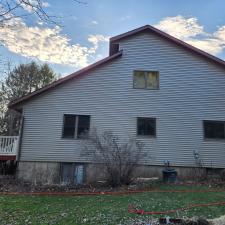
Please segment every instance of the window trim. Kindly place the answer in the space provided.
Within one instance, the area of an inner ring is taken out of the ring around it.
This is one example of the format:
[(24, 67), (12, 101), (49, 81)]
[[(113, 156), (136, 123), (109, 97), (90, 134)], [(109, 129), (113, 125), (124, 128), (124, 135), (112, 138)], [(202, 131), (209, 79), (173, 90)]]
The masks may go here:
[[(82, 114), (76, 114), (67, 113), (63, 114), (63, 122), (62, 126), (61, 139), (75, 140), (79, 140), (83, 138), (79, 138), (78, 135), (78, 130), (79, 116), (89, 116), (89, 128), (90, 130), (91, 120), (91, 115), (84, 114), (80, 115)], [(74, 137), (64, 137), (64, 131), (65, 119), (65, 115), (71, 115), (76, 117), (75, 121), (75, 125), (74, 127), (75, 131), (74, 133)]]
[[(73, 163), (71, 162), (60, 162), (60, 169), (59, 176), (60, 184), (64, 184), (67, 185), (67, 184), (63, 182), (63, 164), (71, 164), (69, 165), (73, 166)], [(67, 183), (70, 184), (71, 184), (71, 180)]]
[[(223, 120), (204, 120), (202, 121), (203, 135), (203, 139), (206, 141), (225, 141), (225, 121)], [(206, 137), (205, 134), (205, 122), (212, 122), (223, 123), (224, 127), (224, 138), (214, 138)]]
[(78, 127), (79, 119), (79, 115), (74, 115), (76, 116), (75, 125), (75, 129), (74, 136), (75, 134), (74, 138), (76, 139), (80, 139), (78, 137)]
[[(75, 114), (71, 114), (65, 113), (67, 114), (63, 114), (63, 122), (62, 127), (61, 138), (64, 139), (75, 139), (75, 135), (76, 129), (75, 127), (74, 137), (65, 137), (64, 134), (65, 118), (66, 115), (75, 116), (76, 118), (76, 115)], [(75, 125), (73, 126), (76, 126), (76, 120), (77, 120), (75, 117)]]
[[(133, 70), (133, 89), (137, 89), (148, 90), (159, 90), (160, 88), (160, 80), (159, 71), (155, 70)], [(148, 72), (153, 72), (157, 73), (158, 81), (158, 83), (157, 88), (147, 88), (147, 86), (146, 73), (150, 73)], [(145, 88), (143, 88), (135, 87), (134, 80), (135, 72), (144, 72), (145, 76)]]
[[(138, 116), (137, 118), (136, 116), (136, 136), (139, 138), (156, 138), (157, 136), (157, 118), (155, 117), (142, 117)], [(154, 131), (154, 135), (139, 135), (138, 132), (138, 118), (147, 119), (153, 119), (155, 122)]]

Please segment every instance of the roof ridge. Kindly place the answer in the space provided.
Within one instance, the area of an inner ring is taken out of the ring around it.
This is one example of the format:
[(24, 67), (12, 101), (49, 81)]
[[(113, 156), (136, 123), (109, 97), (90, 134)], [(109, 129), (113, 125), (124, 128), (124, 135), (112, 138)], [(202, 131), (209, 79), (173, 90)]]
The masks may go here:
[[(150, 25), (144, 25), (144, 26), (137, 28), (119, 35), (110, 38), (110, 48), (112, 48), (113, 42), (123, 39), (144, 31), (150, 31), (155, 33), (161, 37), (173, 42), (174, 43), (190, 51), (195, 54), (203, 57), (211, 62), (215, 63), (220, 66), (222, 66), (224, 70), (225, 68), (225, 61), (204, 51), (193, 46), (185, 42), (166, 33)], [(122, 55), (122, 50), (118, 51), (119, 50), (115, 50), (117, 51), (107, 57), (103, 58), (103, 59), (92, 64), (84, 68), (58, 80), (44, 87), (26, 95), (13, 101), (9, 103), (8, 107), (11, 108), (16, 108), (17, 105), (23, 102), (28, 100), (33, 97), (39, 95), (44, 92), (70, 80), (89, 71)]]
[(149, 25), (145, 25), (143, 26), (124, 33), (110, 38), (110, 44), (112, 47), (113, 42), (126, 38), (127, 38), (140, 32), (147, 31), (145, 30), (151, 31), (168, 40), (173, 42), (186, 49), (205, 58), (218, 64), (224, 68), (225, 68), (225, 61), (211, 54), (200, 49), (181, 40), (169, 34), (158, 29), (153, 26)]

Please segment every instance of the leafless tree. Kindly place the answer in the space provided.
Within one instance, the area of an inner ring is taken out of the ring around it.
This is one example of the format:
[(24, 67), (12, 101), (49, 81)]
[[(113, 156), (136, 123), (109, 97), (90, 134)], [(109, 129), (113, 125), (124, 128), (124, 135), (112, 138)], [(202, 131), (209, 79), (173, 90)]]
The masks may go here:
[(206, 172), (204, 168), (204, 163), (202, 158), (198, 151), (193, 151), (194, 161), (195, 159), (195, 164), (193, 176), (194, 180), (196, 180), (198, 182), (204, 180), (208, 179), (207, 178)]
[[(9, 21), (13, 19), (18, 18), (25, 17), (33, 15), (40, 19), (42, 22), (51, 23), (59, 25), (59, 16), (53, 15), (49, 15), (46, 11), (45, 9), (48, 4), (46, 1), (42, 0), (0, 0), (0, 26), (4, 26), (5, 24), (9, 25)], [(87, 4), (85, 1), (73, 0), (73, 2), (80, 4)]]
[(145, 154), (142, 150), (143, 150), (143, 143), (135, 139), (131, 138), (127, 141), (125, 143), (121, 143), (118, 137), (114, 135), (111, 131), (106, 131), (101, 134), (99, 134), (95, 128), (90, 133), (85, 141), (85, 145), (86, 152), (93, 152), (93, 160), (97, 163), (101, 163), (105, 170), (106, 174), (106, 178), (108, 182), (111, 186), (119, 186), (123, 184), (129, 184), (133, 179), (135, 168), (138, 164), (140, 160)]
[(48, 22), (55, 23), (54, 18), (56, 17), (48, 15), (48, 14), (44, 9), (47, 3), (41, 0), (0, 0), (0, 25), (2, 26), (7, 22), (11, 20), (16, 18), (25, 17), (30, 15), (34, 15), (38, 17), (41, 21), (46, 22)]

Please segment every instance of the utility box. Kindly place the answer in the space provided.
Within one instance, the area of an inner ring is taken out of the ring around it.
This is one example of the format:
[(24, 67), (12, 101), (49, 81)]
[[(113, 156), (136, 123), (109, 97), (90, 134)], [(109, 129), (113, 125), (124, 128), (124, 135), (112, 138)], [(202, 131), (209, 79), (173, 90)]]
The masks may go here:
[(175, 183), (177, 180), (177, 171), (175, 169), (167, 168), (162, 171), (163, 175), (163, 182), (168, 183)]

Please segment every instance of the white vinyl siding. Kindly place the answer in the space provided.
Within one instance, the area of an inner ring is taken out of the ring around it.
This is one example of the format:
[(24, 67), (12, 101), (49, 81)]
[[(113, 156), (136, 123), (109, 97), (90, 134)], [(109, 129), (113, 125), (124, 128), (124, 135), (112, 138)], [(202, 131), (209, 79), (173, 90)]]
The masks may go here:
[[(225, 120), (225, 70), (210, 62), (155, 35), (145, 33), (123, 40), (120, 44), (120, 49), (123, 49), (123, 56), (103, 66), (64, 84), (35, 98), (24, 106), (24, 130), (22, 143), (21, 160), (26, 161), (91, 162), (91, 155), (83, 152), (82, 140), (67, 140), (61, 138), (63, 114), (91, 115), (91, 127), (96, 127), (99, 131), (111, 130), (123, 140), (130, 136), (136, 137), (136, 125), (137, 117), (144, 117), (157, 118), (157, 138), (139, 138), (144, 143), (147, 156), (142, 160), (142, 164), (155, 165), (163, 165), (165, 160), (169, 160), (171, 165), (182, 166), (193, 166), (195, 161), (193, 152), (198, 151), (205, 165), (211, 167), (225, 167), (225, 141), (204, 141), (202, 120)], [(152, 91), (133, 88), (133, 70), (160, 71), (160, 90)]]

